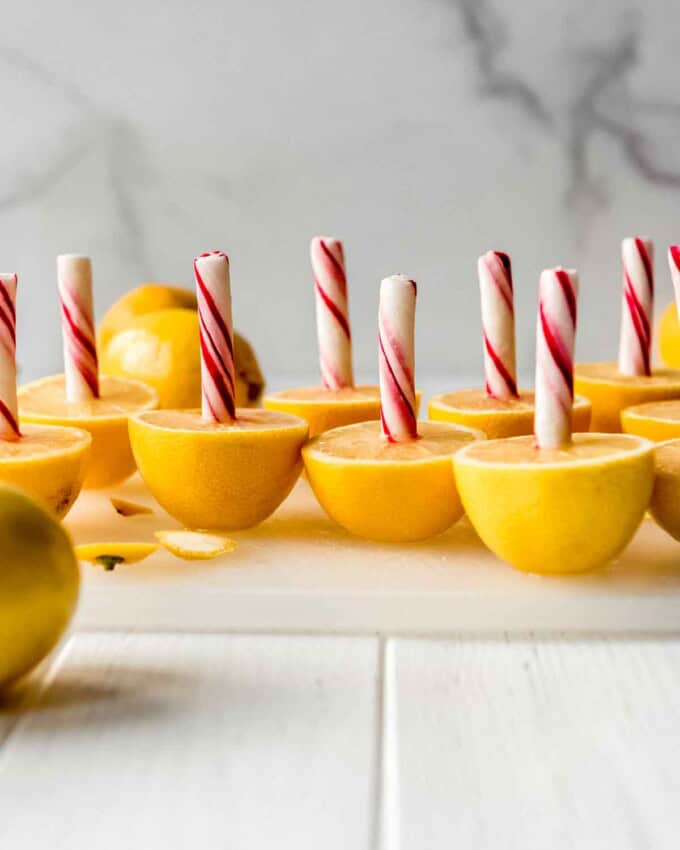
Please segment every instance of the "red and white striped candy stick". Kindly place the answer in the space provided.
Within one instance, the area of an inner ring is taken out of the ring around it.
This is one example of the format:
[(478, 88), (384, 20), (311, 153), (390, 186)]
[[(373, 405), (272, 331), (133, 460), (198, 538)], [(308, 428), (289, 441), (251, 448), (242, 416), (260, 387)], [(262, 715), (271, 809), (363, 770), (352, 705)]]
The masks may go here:
[(394, 275), (383, 280), (381, 284), (379, 310), (379, 368), (382, 432), (389, 441), (405, 441), (417, 438), (416, 401), (414, 374), (414, 343), (415, 309), (417, 289), (416, 282), (402, 275)]
[(93, 310), (92, 273), (90, 257), (69, 254), (57, 256), (58, 286), (61, 310), (65, 376), (67, 401), (72, 402), (84, 401), (99, 397), (98, 365)]
[(519, 397), (516, 378), (515, 335), (512, 275), (510, 258), (506, 253), (498, 251), (489, 251), (478, 258), (478, 273), (480, 289), (484, 350), (485, 378), (486, 393), (489, 397), (505, 400)]
[(622, 241), (623, 289), (622, 317), (618, 369), (623, 375), (638, 376), (651, 376), (651, 345), (653, 314), (654, 281), (653, 270), (653, 242), (647, 238), (632, 237)]
[(576, 271), (557, 268), (543, 271), (540, 278), (537, 331), (535, 406), (535, 439), (539, 448), (558, 448), (571, 442), (573, 394), (573, 363), (577, 310), (578, 279)]
[(15, 440), (19, 438), (18, 413), (16, 379), (16, 312), (15, 308), (17, 283), (17, 274), (0, 273), (0, 438), (6, 440)]
[(202, 415), (204, 420), (220, 423), (230, 423), (236, 418), (235, 399), (235, 374), (233, 340), (232, 307), (229, 258), (222, 251), (202, 254), (194, 260), (194, 274), (196, 279), (200, 336), (202, 392)]
[(680, 318), (680, 246), (676, 245), (671, 245), (668, 250), (668, 259), (675, 296), (676, 308), (679, 320)]
[(347, 286), (343, 247), (340, 241), (331, 237), (316, 237), (311, 240), (310, 253), (315, 286), (316, 316), (321, 373), (323, 386), (328, 389), (335, 390), (353, 386), (352, 351), (348, 309)]

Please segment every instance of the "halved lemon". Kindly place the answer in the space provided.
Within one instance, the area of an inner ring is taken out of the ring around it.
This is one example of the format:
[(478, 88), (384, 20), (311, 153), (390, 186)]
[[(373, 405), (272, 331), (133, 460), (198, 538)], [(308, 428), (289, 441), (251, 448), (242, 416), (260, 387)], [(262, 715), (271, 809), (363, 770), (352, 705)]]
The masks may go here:
[(360, 386), (352, 388), (345, 388), (338, 390), (329, 390), (322, 387), (307, 387), (285, 390), (265, 396), (263, 406), (267, 409), (291, 414), (304, 419), (309, 423), (310, 438), (329, 429), (368, 420), (377, 420), (380, 416), (380, 392), (378, 386)]
[(21, 387), (18, 393), (20, 420), (24, 422), (79, 427), (89, 432), (92, 438), (92, 451), (84, 488), (100, 488), (119, 483), (131, 475), (136, 468), (130, 447), (127, 422), (130, 415), (155, 408), (158, 402), (157, 395), (153, 389), (142, 382), (104, 375), (100, 376), (100, 398), (81, 402), (70, 402), (66, 401), (64, 375), (57, 375), (43, 378)]
[(87, 472), (92, 441), (88, 432), (74, 428), (36, 425), (21, 423), (22, 437), (14, 441), (0, 440), (0, 482), (18, 487), (47, 506), (60, 518), (66, 514), (76, 499), (83, 485)]
[(484, 543), (498, 556), (520, 570), (545, 574), (580, 572), (600, 566), (617, 556), (631, 539), (641, 520), (649, 502), (654, 478), (653, 443), (631, 435), (574, 434), (571, 445), (560, 449), (538, 449), (532, 436), (487, 441), (463, 449), (454, 459), (456, 477), (463, 504), (471, 522)]
[(658, 444), (655, 449), (655, 479), (654, 488), (649, 508), (652, 515), (656, 522), (674, 538), (680, 541), (680, 438)]
[(670, 401), (651, 402), (627, 408), (622, 411), (621, 416), (622, 427), (624, 432), (641, 436), (656, 442), (660, 442), (680, 437), (680, 400), (668, 400)]
[(591, 430), (597, 432), (621, 433), (621, 412), (626, 408), (643, 403), (669, 399), (680, 398), (680, 370), (664, 368), (654, 369), (652, 376), (633, 376), (621, 375), (615, 362), (576, 364), (574, 374), (574, 388), (577, 393), (589, 399), (592, 404)]
[(402, 542), (422, 540), (444, 531), (462, 515), (463, 511), (457, 490), (451, 459), (458, 450), (472, 441), (485, 439), (481, 432), (447, 423), (423, 421), (418, 423), (420, 438), (405, 442), (391, 443), (383, 436), (379, 422), (366, 422), (331, 430), (310, 441), (302, 451), (308, 479), (321, 505), (336, 522), (355, 535), (379, 541)]
[(308, 424), (298, 417), (266, 410), (239, 408), (235, 422), (226, 424), (205, 422), (198, 410), (161, 410), (144, 413), (130, 419), (130, 434), (133, 452), (142, 477), (159, 504), (172, 516), (188, 528), (236, 530), (250, 527), (266, 519), (289, 494), (302, 469), (300, 450), (307, 437)]
[[(459, 390), (435, 396), (428, 402), (428, 415), (431, 420), (450, 422), (482, 430), (490, 439), (533, 434), (535, 392), (521, 389), (519, 399), (502, 400), (489, 397), (483, 388)], [(573, 409), (573, 431), (587, 431), (590, 425), (591, 405), (587, 398), (575, 397)]]

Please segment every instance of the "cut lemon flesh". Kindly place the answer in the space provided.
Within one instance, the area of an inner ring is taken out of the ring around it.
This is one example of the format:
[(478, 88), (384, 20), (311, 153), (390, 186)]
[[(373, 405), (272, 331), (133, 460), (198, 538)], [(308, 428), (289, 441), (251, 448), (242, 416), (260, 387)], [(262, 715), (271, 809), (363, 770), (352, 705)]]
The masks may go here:
[(627, 408), (621, 412), (621, 420), (623, 429), (626, 433), (635, 434), (657, 442), (673, 439), (680, 436), (680, 400), (668, 400), (670, 401), (652, 402)]
[(655, 521), (675, 539), (680, 541), (680, 440), (672, 440), (655, 446), (655, 483), (650, 505), (650, 511)]
[(21, 423), (22, 438), (14, 441), (0, 440), (0, 481), (20, 488), (46, 505), (60, 518), (66, 514), (78, 496), (87, 472), (92, 439), (87, 432), (76, 428), (38, 425), (27, 423)]
[(574, 375), (574, 390), (589, 399), (592, 404), (591, 430), (597, 432), (609, 432), (616, 433), (621, 431), (621, 413), (625, 408), (648, 402), (680, 398), (680, 370), (662, 368), (654, 369), (651, 376), (629, 376), (621, 374), (616, 363), (612, 362), (576, 364)]
[(72, 425), (88, 431), (92, 437), (92, 450), (90, 464), (84, 486), (88, 488), (106, 487), (121, 482), (134, 472), (135, 466), (130, 448), (127, 423), (130, 415), (155, 408), (158, 404), (155, 391), (141, 382), (104, 375), (100, 377), (100, 398), (78, 402), (67, 402), (65, 394), (64, 375), (45, 377), (18, 389), (20, 421), (56, 425)]
[(136, 563), (146, 558), (158, 550), (160, 544), (141, 542), (101, 542), (79, 545), (75, 547), (76, 556), (78, 560), (102, 567), (109, 572), (119, 565)]
[(462, 515), (462, 507), (458, 496), (451, 459), (458, 450), (472, 441), (484, 439), (481, 432), (447, 423), (421, 421), (418, 425), (420, 438), (405, 442), (391, 443), (382, 435), (380, 423), (366, 422), (332, 430), (313, 439), (302, 451), (309, 481), (321, 505), (334, 520), (353, 534), (371, 539), (389, 542), (404, 542), (421, 540), (444, 531)]
[[(428, 417), (436, 421), (446, 421), (482, 430), (489, 439), (513, 436), (528, 435), (533, 432), (535, 395), (533, 391), (521, 390), (519, 399), (502, 400), (489, 397), (483, 387), (450, 392), (433, 397), (428, 403)], [(578, 431), (587, 431), (590, 425), (591, 405), (586, 398), (576, 397), (574, 401), (573, 414), (573, 430)]]
[(307, 437), (308, 427), (306, 422), (289, 414), (239, 407), (235, 422), (224, 424), (203, 421), (200, 411), (152, 411), (130, 419), (130, 433), (133, 450), (140, 472), (151, 492), (168, 513), (188, 528), (233, 530), (250, 527), (267, 518), (288, 495), (301, 471), (300, 450)]
[(358, 386), (353, 388), (344, 388), (337, 390), (329, 390), (322, 387), (304, 387), (287, 390), (268, 395), (262, 400), (265, 409), (284, 412), (301, 417), (308, 422), (311, 437), (333, 428), (369, 420), (377, 420), (380, 415), (380, 395), (378, 386)]
[(234, 551), (237, 547), (237, 542), (223, 535), (211, 533), (184, 530), (156, 531), (156, 537), (162, 546), (176, 556), (188, 560), (204, 560), (211, 559), (223, 554)]
[(465, 448), (454, 459), (456, 477), (463, 504), (474, 527), (485, 544), (501, 558), (521, 570), (546, 574), (579, 572), (600, 566), (618, 555), (632, 537), (643, 516), (651, 494), (654, 473), (653, 443), (633, 435), (574, 434), (572, 444), (562, 449), (539, 449), (531, 436), (490, 441)]

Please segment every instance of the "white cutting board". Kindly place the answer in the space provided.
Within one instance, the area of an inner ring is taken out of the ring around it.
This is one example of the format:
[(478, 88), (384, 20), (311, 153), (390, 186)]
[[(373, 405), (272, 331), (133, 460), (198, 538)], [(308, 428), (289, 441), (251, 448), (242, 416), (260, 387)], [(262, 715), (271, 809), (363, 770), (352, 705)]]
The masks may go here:
[[(85, 629), (247, 631), (442, 633), (464, 630), (667, 631), (680, 629), (680, 546), (647, 519), (621, 559), (595, 574), (557, 578), (537, 577), (516, 572), (485, 549), (465, 518), (442, 536), (417, 545), (381, 545), (353, 538), (334, 525), (318, 506), (306, 481), (301, 480), (285, 504), (261, 527), (232, 535), (239, 543), (236, 551), (211, 561), (183, 561), (162, 550), (137, 565), (120, 566), (111, 572), (83, 564), (84, 583), (76, 626)], [(105, 492), (85, 492), (65, 521), (77, 543), (107, 540), (154, 540), (153, 531), (178, 525), (156, 506), (139, 478), (134, 478), (116, 490), (116, 494), (154, 507), (154, 515), (125, 518), (116, 515)]]

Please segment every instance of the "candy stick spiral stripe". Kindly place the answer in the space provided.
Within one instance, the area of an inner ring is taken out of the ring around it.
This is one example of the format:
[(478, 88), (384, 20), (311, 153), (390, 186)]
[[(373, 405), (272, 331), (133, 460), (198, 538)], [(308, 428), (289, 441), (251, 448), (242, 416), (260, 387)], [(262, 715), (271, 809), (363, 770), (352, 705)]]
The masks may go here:
[(379, 367), (382, 432), (389, 441), (403, 441), (417, 438), (416, 401), (414, 375), (414, 330), (417, 287), (414, 281), (402, 275), (396, 275), (384, 279), (381, 284), (379, 311)]
[(571, 442), (573, 395), (573, 360), (577, 313), (578, 278), (575, 271), (557, 268), (543, 271), (540, 278), (537, 333), (535, 405), (535, 436), (537, 445), (542, 448), (557, 448)]
[(618, 368), (622, 374), (634, 376), (651, 376), (651, 346), (653, 311), (654, 281), (653, 274), (653, 244), (650, 239), (634, 237), (624, 239), (622, 243), (623, 289), (622, 319)]
[(92, 278), (91, 263), (89, 257), (77, 255), (60, 255), (57, 260), (59, 297), (61, 310), (65, 376), (67, 400), (73, 402), (83, 401), (99, 397), (98, 365), (93, 312)]
[(668, 260), (675, 296), (676, 309), (680, 321), (680, 246), (676, 245), (671, 245), (668, 250)]
[(229, 423), (236, 418), (235, 399), (235, 376), (229, 259), (224, 253), (216, 251), (201, 255), (194, 260), (194, 272), (196, 280), (200, 339), (202, 391), (202, 415), (205, 420), (221, 423)]
[(16, 382), (16, 313), (15, 309), (17, 282), (17, 274), (0, 274), (0, 438), (6, 440), (15, 440), (19, 438), (18, 412)]
[(351, 335), (348, 312), (347, 286), (343, 247), (339, 240), (329, 237), (316, 237), (311, 241), (310, 252), (315, 286), (316, 318), (322, 382), (325, 388), (332, 390), (353, 386)]
[(484, 348), (485, 382), (487, 396), (505, 400), (518, 397), (516, 378), (515, 336), (513, 292), (511, 265), (510, 257), (506, 253), (498, 251), (490, 251), (478, 258), (478, 272), (480, 288)]

